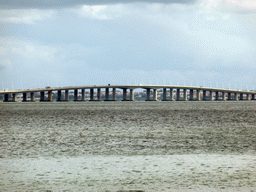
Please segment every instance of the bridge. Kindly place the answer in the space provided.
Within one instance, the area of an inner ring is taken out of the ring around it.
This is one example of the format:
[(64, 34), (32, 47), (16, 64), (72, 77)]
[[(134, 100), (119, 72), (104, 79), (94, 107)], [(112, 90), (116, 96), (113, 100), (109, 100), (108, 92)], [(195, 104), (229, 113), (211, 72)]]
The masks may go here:
[[(40, 102), (49, 101), (49, 102), (53, 101), (53, 92), (57, 92), (57, 101), (69, 101), (70, 90), (73, 90), (74, 96), (74, 101), (85, 101), (85, 90), (88, 89), (90, 90), (90, 101), (102, 101), (102, 96), (101, 89), (105, 90), (105, 97), (104, 101), (117, 101), (116, 93), (118, 88), (124, 91), (122, 92), (123, 100), (121, 101), (134, 101), (134, 89), (142, 89), (146, 90), (146, 101), (157, 101), (158, 99), (157, 94), (159, 89), (162, 93), (162, 98), (159, 100), (166, 101), (214, 101), (214, 100), (218, 101), (223, 100), (221, 101), (232, 100), (236, 101), (247, 100), (255, 100), (256, 91), (235, 90), (214, 88), (205, 87), (183, 86), (159, 85), (112, 85), (108, 84), (108, 85), (81, 86), (57, 87), (52, 88), (50, 87), (34, 89), (18, 90), (4, 91), (0, 91), (0, 95), (4, 95), (4, 102), (17, 102), (17, 94), (23, 94), (22, 102), (28, 102), (26, 101), (35, 102), (35, 93), (40, 93)], [(80, 89), (81, 95), (81, 100), (78, 96)], [(64, 92), (65, 98), (62, 98), (62, 92)], [(94, 93), (98, 93), (96, 97), (94, 97)], [(110, 96), (110, 90), (112, 90), (112, 94)], [(30, 99), (28, 99), (28, 94), (30, 94)], [(128, 99), (128, 91), (130, 91)], [(48, 97), (45, 96), (47, 92)]]

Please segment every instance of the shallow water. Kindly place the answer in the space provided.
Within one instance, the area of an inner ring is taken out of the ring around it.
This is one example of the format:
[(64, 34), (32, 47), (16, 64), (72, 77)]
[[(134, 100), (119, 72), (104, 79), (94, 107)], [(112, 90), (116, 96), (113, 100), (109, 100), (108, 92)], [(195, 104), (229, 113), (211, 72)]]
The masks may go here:
[(256, 158), (255, 154), (256, 148), (256, 102), (138, 102), (62, 103), (1, 103), (0, 108), (1, 170), (1, 180), (0, 187), (1, 191), (48, 190), (58, 191), (63, 190), (109, 191), (130, 190), (157, 191), (161, 190), (170, 191), (185, 191), (189, 190), (196, 191), (206, 190), (217, 191), (250, 191), (256, 187)]

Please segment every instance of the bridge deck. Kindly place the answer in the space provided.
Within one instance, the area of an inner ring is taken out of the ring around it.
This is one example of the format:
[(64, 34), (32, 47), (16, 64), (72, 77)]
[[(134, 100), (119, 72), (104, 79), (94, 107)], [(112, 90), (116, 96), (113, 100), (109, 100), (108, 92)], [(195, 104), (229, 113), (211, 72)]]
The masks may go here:
[(199, 86), (201, 87), (191, 86), (182, 86), (162, 85), (108, 85), (95, 85), (93, 86), (78, 86), (60, 87), (44, 88), (32, 89), (18, 90), (0, 91), (0, 94), (4, 94), (21, 93), (40, 92), (45, 91), (54, 91), (65, 90), (84, 89), (104, 88), (109, 88), (128, 89), (159, 89), (164, 88), (181, 89), (185, 89), (202, 90), (218, 92), (234, 93), (251, 94), (256, 94), (256, 92), (254, 91), (239, 90), (225, 89), (215, 88), (205, 87)]

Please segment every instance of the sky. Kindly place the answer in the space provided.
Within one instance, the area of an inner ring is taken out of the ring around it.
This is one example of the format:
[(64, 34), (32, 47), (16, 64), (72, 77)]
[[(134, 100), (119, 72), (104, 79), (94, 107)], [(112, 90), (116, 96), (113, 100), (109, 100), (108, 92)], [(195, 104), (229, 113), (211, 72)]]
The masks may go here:
[(48, 86), (55, 87), (93, 85), (105, 85), (109, 84), (122, 85), (129, 84), (199, 86), (248, 90), (256, 90), (256, 0), (143, 0), (139, 1), (133, 0), (65, 0), (61, 1), (57, 0), (46, 1), (40, 0), (14, 0), (10, 1), (0, 0), (0, 90), (6, 89), (13, 90), (19, 89), (42, 88)]

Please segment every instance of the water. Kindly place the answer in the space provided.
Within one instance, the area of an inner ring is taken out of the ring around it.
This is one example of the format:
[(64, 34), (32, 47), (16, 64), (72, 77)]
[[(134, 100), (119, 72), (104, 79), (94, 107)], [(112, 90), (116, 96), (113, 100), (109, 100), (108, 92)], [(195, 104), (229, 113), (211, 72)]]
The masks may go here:
[(249, 102), (104, 102), (94, 103), (90, 102), (82, 103), (0, 103), (0, 110), (1, 118), (0, 122), (1, 166), (0, 191), (48, 190), (59, 191), (63, 190), (78, 191), (84, 190), (89, 191), (126, 191), (131, 190), (154, 191), (200, 191), (204, 190), (213, 191), (249, 191), (256, 188), (256, 158), (255, 154), (256, 144), (256, 102)]

